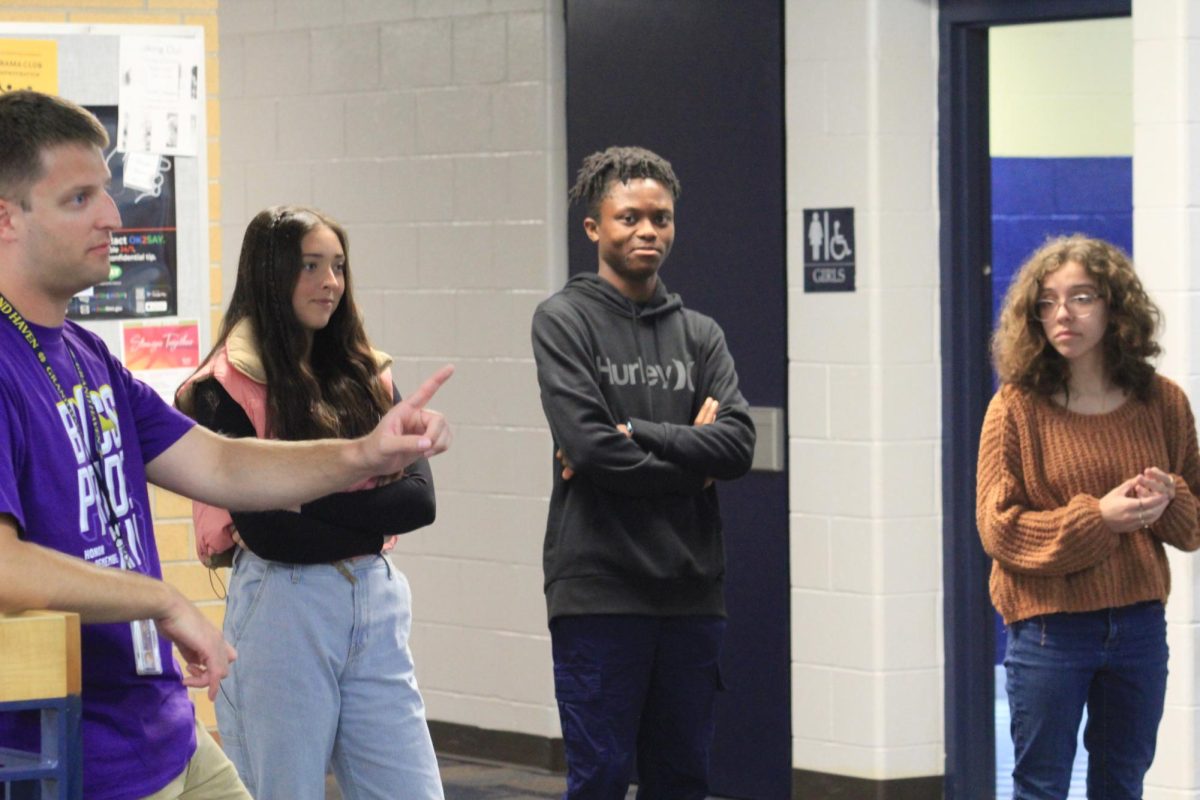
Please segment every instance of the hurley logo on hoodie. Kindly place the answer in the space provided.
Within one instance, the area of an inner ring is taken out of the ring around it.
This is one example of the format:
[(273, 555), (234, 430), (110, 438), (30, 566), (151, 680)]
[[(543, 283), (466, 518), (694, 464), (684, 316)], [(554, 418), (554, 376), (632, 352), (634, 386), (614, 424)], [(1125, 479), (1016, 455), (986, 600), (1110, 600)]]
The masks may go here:
[(602, 381), (615, 386), (640, 385), (644, 384), (650, 387), (660, 386), (664, 390), (682, 391), (683, 390), (694, 391), (693, 375), (695, 363), (691, 361), (685, 362), (672, 358), (670, 365), (646, 364), (640, 356), (636, 362), (616, 363), (606, 356), (596, 356), (596, 367)]

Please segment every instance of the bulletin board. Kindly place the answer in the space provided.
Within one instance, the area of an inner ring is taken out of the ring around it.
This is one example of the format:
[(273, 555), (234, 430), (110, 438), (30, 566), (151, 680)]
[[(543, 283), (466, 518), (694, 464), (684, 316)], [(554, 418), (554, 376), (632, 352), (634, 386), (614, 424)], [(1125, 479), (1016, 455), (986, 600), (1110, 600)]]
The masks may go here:
[(122, 216), (122, 226), (112, 237), (109, 280), (71, 299), (67, 316), (97, 333), (141, 377), (165, 395), (195, 366), (201, 345), (209, 342), (209, 245), (206, 86), (203, 28), (198, 26), (0, 23), (0, 91), (29, 88), (59, 95), (92, 110), (108, 130), (111, 145), (104, 151), (112, 176), (111, 193)]

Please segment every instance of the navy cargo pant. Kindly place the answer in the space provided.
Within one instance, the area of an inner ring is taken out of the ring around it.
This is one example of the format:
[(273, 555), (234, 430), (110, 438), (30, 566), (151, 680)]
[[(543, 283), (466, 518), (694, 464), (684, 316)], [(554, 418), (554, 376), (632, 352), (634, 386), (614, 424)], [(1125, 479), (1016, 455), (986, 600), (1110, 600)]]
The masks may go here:
[(550, 623), (556, 692), (567, 762), (567, 800), (623, 800), (630, 784), (636, 755), (639, 800), (702, 800), (708, 794), (708, 771), (716, 693), (721, 686), (719, 664), (726, 620), (712, 616), (661, 617), (637, 615), (583, 615), (554, 618)]

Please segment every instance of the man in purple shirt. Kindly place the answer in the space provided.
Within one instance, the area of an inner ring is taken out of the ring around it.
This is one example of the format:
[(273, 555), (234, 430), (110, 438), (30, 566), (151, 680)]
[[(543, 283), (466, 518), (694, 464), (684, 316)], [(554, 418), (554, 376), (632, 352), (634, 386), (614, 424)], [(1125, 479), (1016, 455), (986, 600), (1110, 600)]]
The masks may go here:
[[(161, 580), (145, 481), (221, 507), (250, 511), (292, 507), (373, 476), (397, 473), (421, 457), (433, 456), (449, 447), (450, 431), (442, 415), (423, 407), (453, 370), (443, 367), (384, 418), (373, 433), (361, 439), (285, 443), (255, 439), (225, 439), (191, 423), (130, 375), (99, 338), (64, 318), (73, 295), (108, 278), (110, 236), (121, 220), (107, 188), (111, 176), (101, 150), (108, 145), (104, 128), (88, 111), (56, 97), (24, 91), (0, 95), (0, 613), (39, 608), (78, 612), (82, 617), (84, 795), (99, 800), (248, 797), (229, 763), (195, 719), (185, 686), (204, 687), (213, 698), (236, 652), (190, 602)], [(29, 743), (36, 734), (22, 717), (0, 714), (0, 745)], [(170, 644), (174, 642), (187, 665), (183, 675), (173, 661)]]

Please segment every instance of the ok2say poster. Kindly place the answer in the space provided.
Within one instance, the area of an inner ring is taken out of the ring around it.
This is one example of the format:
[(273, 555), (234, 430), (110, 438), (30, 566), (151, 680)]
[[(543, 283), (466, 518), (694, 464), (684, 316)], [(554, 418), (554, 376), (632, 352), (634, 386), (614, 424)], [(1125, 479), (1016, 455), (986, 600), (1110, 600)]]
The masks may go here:
[(105, 155), (112, 177), (110, 192), (122, 217), (122, 226), (112, 233), (109, 280), (77, 295), (70, 301), (67, 315), (73, 319), (125, 319), (176, 315), (178, 307), (178, 272), (174, 157), (147, 153), (125, 153), (116, 150), (118, 115), (116, 106), (89, 107), (108, 131), (110, 143)]

